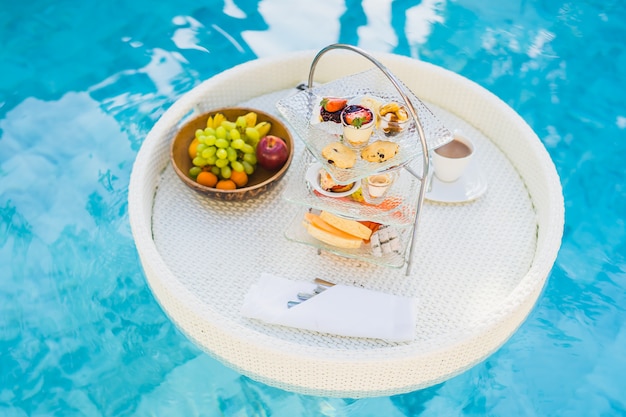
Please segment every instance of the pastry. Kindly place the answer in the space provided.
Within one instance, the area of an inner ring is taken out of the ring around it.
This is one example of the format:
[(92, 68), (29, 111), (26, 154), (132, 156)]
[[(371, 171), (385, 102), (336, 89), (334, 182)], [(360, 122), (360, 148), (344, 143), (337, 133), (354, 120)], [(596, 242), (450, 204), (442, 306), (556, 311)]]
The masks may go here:
[(346, 169), (348, 168), (352, 168), (356, 162), (357, 155), (354, 150), (339, 142), (333, 142), (323, 148), (322, 152), (322, 156), (329, 162), (327, 163), (334, 165), (338, 168)]
[(339, 193), (347, 192), (353, 188), (355, 183), (354, 182), (349, 184), (343, 185), (337, 184), (333, 179), (331, 175), (324, 169), (320, 169), (319, 174), (319, 184), (322, 189), (328, 192)]
[(369, 162), (376, 162), (380, 163), (388, 160), (394, 157), (398, 153), (399, 147), (397, 143), (389, 141), (385, 141), (379, 140), (369, 145), (361, 151), (361, 158)]

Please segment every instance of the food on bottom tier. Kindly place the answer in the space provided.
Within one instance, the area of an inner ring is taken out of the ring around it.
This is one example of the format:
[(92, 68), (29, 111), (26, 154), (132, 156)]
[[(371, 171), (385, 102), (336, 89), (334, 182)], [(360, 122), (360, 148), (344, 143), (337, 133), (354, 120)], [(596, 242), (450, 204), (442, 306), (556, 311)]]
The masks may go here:
[(370, 244), (373, 256), (382, 257), (383, 255), (392, 253), (399, 254), (401, 253), (402, 246), (400, 241), (400, 237), (396, 229), (386, 225), (381, 227), (371, 235)]
[(319, 215), (311, 213), (306, 213), (304, 225), (308, 233), (313, 237), (329, 245), (341, 248), (350, 249), (355, 249), (360, 248), (363, 241), (363, 239), (346, 232), (333, 226), (322, 220)]
[(338, 229), (364, 240), (368, 240), (372, 234), (372, 230), (357, 221), (348, 219), (341, 217), (335, 215), (325, 211), (320, 212), (320, 218), (332, 226)]
[(331, 246), (344, 249), (357, 249), (361, 248), (363, 244), (368, 243), (374, 257), (381, 257), (388, 254), (401, 254), (402, 246), (399, 233), (396, 229), (390, 226), (370, 221), (359, 221), (343, 218), (321, 210), (320, 214), (310, 213), (305, 213), (304, 220), (304, 226), (309, 234), (316, 239)]

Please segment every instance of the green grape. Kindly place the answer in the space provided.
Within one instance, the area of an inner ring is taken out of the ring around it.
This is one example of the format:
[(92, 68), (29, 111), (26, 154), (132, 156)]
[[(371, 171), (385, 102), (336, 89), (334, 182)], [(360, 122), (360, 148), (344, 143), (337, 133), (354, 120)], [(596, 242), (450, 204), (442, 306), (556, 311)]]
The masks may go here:
[(260, 139), (260, 135), (257, 129), (253, 127), (247, 127), (245, 131), (245, 136), (249, 143), (253, 143), (257, 144)]
[(215, 165), (215, 164), (218, 159), (216, 155), (212, 155), (206, 159), (207, 163), (207, 165)]
[(246, 169), (245, 168), (242, 162), (236, 161), (232, 161), (230, 165), (234, 171), (241, 172), (242, 172)]
[(210, 136), (206, 136), (205, 143), (208, 146), (214, 146), (216, 142), (217, 139), (215, 135), (208, 135)]
[(255, 154), (255, 148), (249, 144), (244, 144), (244, 146), (240, 150), (246, 154)]
[(215, 135), (215, 129), (211, 128), (212, 127), (208, 127), (204, 129), (204, 133), (206, 136), (210, 136)]
[(238, 139), (234, 139), (231, 143), (231, 147), (235, 149), (240, 150), (245, 144), (244, 140), (240, 138)]
[(227, 148), (229, 145), (229, 141), (226, 139), (222, 138), (218, 138), (215, 143), (215, 147), (216, 146), (219, 148)]
[(251, 175), (254, 171), (254, 166), (245, 160), (241, 162), (247, 175)]
[(190, 167), (189, 173), (191, 177), (196, 178), (198, 174), (202, 171), (202, 168), (195, 166), (191, 168)]
[(226, 167), (222, 167), (220, 173), (221, 177), (225, 179), (229, 179), (231, 177), (232, 171), (230, 167), (228, 166), (224, 166)]
[(231, 130), (236, 128), (236, 126), (235, 122), (225, 120), (221, 123), (220, 127), (226, 128), (224, 129), (227, 131), (231, 131)]
[(257, 164), (257, 160), (256, 155), (247, 153), (243, 155), (243, 160), (254, 166), (255, 165)]
[(232, 162), (232, 161), (236, 161), (238, 157), (237, 151), (231, 147), (230, 146), (226, 149), (227, 153), (227, 159)]
[(205, 149), (201, 152), (201, 156), (206, 159), (216, 154), (217, 148), (213, 146), (207, 147), (205, 145)]
[(219, 148), (216, 152), (216, 156), (220, 159), (226, 159), (228, 158), (228, 154), (227, 150), (223, 148)]
[(231, 162), (226, 159), (217, 159), (216, 163), (215, 161), (215, 166), (222, 168), (226, 166)]
[(195, 137), (198, 138), (203, 135), (204, 135), (204, 131), (201, 129), (197, 129), (195, 132)]
[(229, 131), (230, 139), (232, 140), (241, 139), (241, 134), (238, 129), (233, 129)]
[(199, 155), (200, 154), (207, 148), (207, 145), (203, 143), (200, 142), (196, 147), (196, 151)]
[(217, 139), (226, 139), (227, 137), (227, 130), (222, 126), (220, 126), (215, 129), (215, 135)]
[(219, 167), (215, 166), (213, 166), (212, 168), (211, 166), (211, 171), (214, 175), (219, 176), (221, 169)]
[(192, 162), (195, 166), (202, 167), (206, 165), (207, 164), (205, 159), (201, 157), (198, 156), (192, 160)]

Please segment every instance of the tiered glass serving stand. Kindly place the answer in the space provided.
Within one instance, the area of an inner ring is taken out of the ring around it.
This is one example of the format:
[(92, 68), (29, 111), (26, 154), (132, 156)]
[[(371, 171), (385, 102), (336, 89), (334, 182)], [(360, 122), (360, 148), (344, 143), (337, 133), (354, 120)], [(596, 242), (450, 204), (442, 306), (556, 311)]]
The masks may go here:
[[(288, 239), (315, 247), (342, 256), (391, 267), (407, 266), (406, 275), (410, 274), (422, 208), (430, 177), (430, 151), (452, 140), (452, 134), (435, 116), (421, 100), (389, 70), (371, 55), (359, 48), (344, 44), (333, 44), (319, 51), (313, 60), (310, 68), (307, 87), (302, 92), (278, 101), (277, 107), (306, 145), (304, 164), (294, 167), (297, 171), (284, 195), (286, 200), (304, 207), (289, 226), (285, 234)], [(379, 129), (375, 129), (369, 143), (379, 140), (393, 141), (399, 146), (397, 155), (384, 162), (368, 162), (358, 157), (354, 166), (350, 168), (339, 168), (322, 157), (322, 150), (329, 143), (342, 140), (342, 124), (332, 122), (319, 121), (320, 102), (323, 97), (342, 97), (352, 101), (370, 97), (381, 103), (394, 101), (404, 105), (408, 109), (411, 119), (408, 127), (394, 136), (387, 136)], [(368, 243), (357, 249), (345, 249), (326, 244), (310, 236), (302, 225), (303, 213), (308, 210), (324, 210), (350, 219), (372, 221), (394, 229), (401, 243), (399, 250), (389, 251), (374, 255)], [(400, 173), (383, 202), (377, 205), (356, 201), (348, 196), (337, 197), (320, 194), (307, 180), (309, 171), (314, 164), (319, 165), (329, 173), (338, 184), (355, 183), (354, 190), (358, 189), (361, 179), (371, 175), (396, 170)], [(374, 64), (375, 68), (318, 86), (314, 85), (315, 70), (321, 58), (328, 52), (336, 49), (344, 49), (357, 53)], [(421, 158), (421, 163), (415, 162)]]

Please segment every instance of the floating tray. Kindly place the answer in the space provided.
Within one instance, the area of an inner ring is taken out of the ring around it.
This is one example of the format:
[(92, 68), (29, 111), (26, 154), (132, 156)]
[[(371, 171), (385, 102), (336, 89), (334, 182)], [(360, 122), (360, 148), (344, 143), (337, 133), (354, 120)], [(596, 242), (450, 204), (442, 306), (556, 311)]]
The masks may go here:
[[(425, 203), (423, 210), (413, 271), (408, 277), (404, 271), (335, 256), (285, 239), (284, 230), (303, 207), (281, 198), (304, 155), (305, 145), (297, 139), (293, 166), (273, 190), (253, 201), (227, 202), (207, 199), (182, 184), (169, 163), (169, 146), (177, 130), (187, 119), (215, 108), (240, 104), (276, 113), (276, 103), (297, 93), (296, 87), (307, 74), (315, 52), (301, 52), (277, 57), (251, 61), (208, 79), (175, 102), (162, 116), (145, 139), (135, 161), (129, 185), (129, 221), (149, 287), (167, 315), (197, 346), (242, 374), (273, 386), (309, 395), (354, 398), (395, 395), (434, 385), (465, 371), (494, 353), (521, 326), (540, 295), (559, 251), (563, 229), (564, 212), (562, 192), (554, 164), (536, 134), (509, 106), (475, 83), (442, 68), (410, 58), (387, 54), (376, 55), (451, 129), (460, 129), (475, 140), (477, 151), (475, 159), (490, 182), (487, 192), (475, 201), (462, 204)], [(416, 296), (419, 301), (414, 341), (391, 344), (380, 340), (340, 337), (261, 323), (241, 317), (240, 309), (248, 289), (257, 281), (262, 271), (298, 281), (319, 278), (399, 295)], [(353, 54), (336, 53), (318, 67), (316, 82), (324, 82), (365, 70), (371, 65)]]

